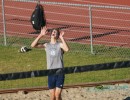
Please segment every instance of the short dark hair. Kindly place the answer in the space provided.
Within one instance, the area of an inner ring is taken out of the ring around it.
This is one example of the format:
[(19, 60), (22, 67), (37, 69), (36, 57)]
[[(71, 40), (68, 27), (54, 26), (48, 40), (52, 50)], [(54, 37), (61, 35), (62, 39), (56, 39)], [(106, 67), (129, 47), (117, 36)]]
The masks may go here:
[(56, 38), (58, 39), (60, 35), (60, 30), (57, 28), (53, 28), (51, 31), (51, 35), (54, 30), (58, 31), (57, 32)]

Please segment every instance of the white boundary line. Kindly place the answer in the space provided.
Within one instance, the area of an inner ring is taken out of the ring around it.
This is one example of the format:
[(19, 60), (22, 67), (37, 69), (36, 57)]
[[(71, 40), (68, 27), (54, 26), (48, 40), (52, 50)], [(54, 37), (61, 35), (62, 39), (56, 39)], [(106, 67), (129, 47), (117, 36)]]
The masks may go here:
[[(28, 33), (23, 33), (11, 31), (5, 31), (8, 33), (19, 34), (17, 35), (22, 34), (26, 34)], [(3, 32), (1, 29), (0, 32)], [(30, 35), (32, 34), (27, 34)]]
[[(73, 14), (59, 13), (51, 12), (49, 11), (45, 13), (57, 14), (62, 15), (74, 16), (79, 17), (89, 18), (89, 16), (79, 15)], [(129, 23), (130, 20), (126, 20), (118, 19), (109, 18), (101, 17), (92, 17), (95, 18), (100, 19), (111, 20), (124, 21), (128, 21)], [(7, 16), (19, 17), (24, 18), (29, 18), (31, 17), (23, 16), (14, 15), (8, 14), (4, 14)], [(2, 14), (1, 12), (0, 14)]]
[(4, 14), (7, 16), (17, 17), (18, 19), (18, 17), (25, 18), (29, 18), (31, 17), (23, 16), (16, 15), (12, 14), (14, 15), (10, 14)]
[(73, 0), (71, 1), (76, 1), (84, 3), (91, 3), (104, 5), (119, 6), (124, 7), (130, 7), (129, 5), (125, 5), (115, 4), (107, 3), (95, 2), (87, 0), (86, 1), (84, 0)]
[(90, 16), (79, 15), (75, 14), (62, 13), (55, 12), (45, 11), (46, 13), (57, 14), (67, 16), (65, 15), (71, 16), (84, 17), (86, 18)]
[(109, 43), (114, 44), (112, 43), (117, 44), (128, 44), (128, 43), (116, 42), (103, 41), (93, 40), (95, 42), (100, 42)]
[(96, 9), (92, 10), (92, 11), (96, 11), (99, 12), (97, 11), (104, 12), (113, 13), (126, 14), (130, 14), (130, 11), (129, 13), (127, 12), (120, 12), (114, 11), (110, 11), (103, 9), (105, 10), (94, 10)]
[(7, 22), (6, 24), (13, 25), (23, 26), (27, 26), (30, 27), (31, 25), (32, 24), (28, 25), (22, 24), (11, 23)]
[[(95, 9), (92, 11), (97, 11), (106, 12), (117, 13), (126, 14), (130, 14), (130, 13), (126, 12), (128, 13), (124, 12), (122, 12), (112, 11), (100, 10), (95, 10)], [(33, 11), (35, 9), (28, 9), (15, 7), (9, 6), (5, 6), (6, 8), (17, 9), (24, 10)], [(45, 11), (47, 13), (51, 11)], [(86, 8), (83, 10), (88, 10)], [(56, 13), (55, 11), (54, 13)]]
[(76, 24), (82, 25), (86, 25), (84, 26), (88, 25), (90, 25), (85, 23), (75, 22), (65, 21), (61, 21), (57, 20), (47, 19), (49, 21), (58, 22), (65, 23), (74, 24), (78, 25)]
[[(106, 12), (117, 13), (126, 14), (130, 14), (130, 13), (126, 12), (128, 13), (124, 12), (119, 12), (115, 11), (111, 10), (113, 11), (102, 10), (98, 10), (94, 9), (93, 11), (97, 11)], [(5, 6), (6, 8), (17, 9), (24, 10), (33, 11), (35, 9), (28, 9), (15, 7), (9, 6)], [(85, 8), (84, 8), (84, 10), (89, 10)], [(77, 9), (75, 7), (72, 8)], [(46, 11), (44, 12), (48, 12), (50, 11)], [(65, 5), (65, 7), (66, 7), (66, 6)], [(67, 6), (67, 8), (68, 8), (68, 7)], [(55, 13), (56, 13), (56, 12), (55, 11)]]
[[(92, 40), (95, 42), (100, 42), (114, 44), (112, 43), (117, 44), (127, 44), (129, 43), (116, 42), (103, 41), (97, 40)], [(17, 34), (20, 35), (18, 34), (25, 35), (28, 33), (23, 33), (10, 31), (7, 31), (7, 33), (12, 33)], [(65, 37), (65, 39), (74, 39), (76, 38), (71, 38)], [(33, 36), (38, 34), (29, 34), (27, 35), (32, 35)], [(84, 40), (89, 42), (91, 41), (89, 40)], [(1, 29), (0, 32), (3, 32)]]
[[(90, 25), (86, 23), (73, 22), (67, 21), (61, 21), (57, 20), (47, 19), (47, 21), (56, 22), (60, 23), (58, 22), (64, 23), (75, 24), (88, 26)], [(96, 26), (101, 27), (99, 26), (104, 27), (108, 27), (112, 28), (125, 29), (130, 30), (130, 27), (123, 27), (113, 26), (103, 25), (97, 24), (93, 24), (93, 26)], [(18, 25), (22, 25), (24, 24), (20, 24), (10, 23), (6, 23), (9, 24)], [(30, 25), (23, 25), (26, 26), (32, 26)]]
[[(92, 17), (95, 18), (102, 18), (100, 17)], [(63, 13), (56, 13), (59, 14), (65, 14)], [(50, 13), (55, 13), (53, 12), (47, 12)], [(67, 14), (69, 15), (73, 15), (74, 14)], [(103, 18), (106, 19), (110, 19), (108, 18)], [(119, 19), (114, 19), (117, 20), (121, 20)], [(15, 24), (18, 25), (22, 25), (20, 24)], [(12, 16), (16, 16), (18, 15), (14, 15)], [(128, 21), (130, 20), (126, 20), (124, 21)], [(79, 15), (80, 17), (82, 16), (80, 15)], [(24, 18), (26, 17), (24, 16), (23, 16)], [(74, 22), (72, 22), (72, 23), (76, 23)], [(24, 8), (19, 8), (22, 9)], [(8, 23), (11, 24), (13, 23)], [(12, 8), (14, 8), (13, 6)], [(29, 10), (31, 10), (30, 8)], [(113, 20), (112, 18), (111, 20)], [(123, 28), (125, 28), (124, 26)], [(8, 7), (9, 7), (9, 6), (8, 5)], [(16, 7), (15, 6), (15, 8), (16, 8)], [(74, 16), (75, 16), (76, 15), (74, 15)], [(84, 17), (85, 17), (85, 16), (84, 15)], [(88, 16), (87, 15), (87, 17), (88, 17)], [(53, 19), (53, 21), (54, 21), (54, 20)], [(85, 23), (84, 22), (84, 24), (85, 24)], [(95, 23), (95, 25), (96, 25), (96, 24)], [(100, 26), (101, 26), (101, 25), (100, 24)], [(115, 27), (115, 26), (114, 25), (114, 27)], [(71, 22), (70, 22), (70, 23), (71, 23)]]
[(27, 9), (18, 7), (6, 6), (5, 5), (6, 8), (15, 9), (24, 10), (33, 11), (35, 9)]
[[(85, 23), (72, 22), (68, 21), (64, 21), (54, 20), (48, 19), (48, 21), (60, 22), (67, 23), (75, 24), (79, 24), (87, 26), (89, 26), (89, 24)], [(121, 27), (113, 26), (103, 25), (97, 24), (93, 24), (93, 26), (98, 26), (107, 27), (114, 28), (125, 29), (130, 30), (130, 27)]]
[[(48, 4), (55, 5), (60, 5), (69, 6), (82, 7), (88, 7), (92, 6), (90, 7), (101, 8), (108, 8), (121, 9), (125, 9), (130, 10), (130, 7), (123, 6), (125, 7), (121, 6), (110, 6), (100, 5), (96, 5), (84, 4), (80, 4), (70, 3), (56, 2), (48, 2), (43, 1), (39, 2), (42, 4), (46, 4), (50, 5)], [(29, 1), (23, 0), (13, 0), (11, 1), (24, 2), (29, 2), (36, 3), (36, 1), (34, 0), (27, 0)]]
[[(99, 19), (103, 20), (101, 19), (108, 20), (118, 21), (122, 21), (125, 22), (123, 21), (130, 22), (130, 20), (117, 19), (110, 18), (98, 17), (92, 17), (98, 19)], [(88, 17), (89, 17), (89, 16), (88, 15)]]
[[(68, 31), (77, 32), (88, 33), (89, 35), (89, 31), (84, 31), (76, 30), (64, 29), (62, 29)], [(129, 37), (130, 35), (123, 35), (113, 34), (109, 34), (112, 35), (121, 36), (125, 36)], [(15, 25), (19, 25), (24, 26), (22, 25), (24, 24), (20, 24), (10, 23), (6, 23), (8, 24)], [(93, 34), (97, 35), (98, 34), (103, 33), (101, 32), (93, 32)], [(29, 26), (30, 27), (32, 25), (24, 25), (25, 26)], [(1, 21), (0, 23), (2, 23)]]

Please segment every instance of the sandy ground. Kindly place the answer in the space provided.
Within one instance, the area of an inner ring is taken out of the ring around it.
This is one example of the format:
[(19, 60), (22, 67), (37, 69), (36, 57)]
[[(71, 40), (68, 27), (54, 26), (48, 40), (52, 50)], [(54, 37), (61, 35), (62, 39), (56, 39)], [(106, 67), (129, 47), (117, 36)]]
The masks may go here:
[[(65, 100), (130, 100), (130, 84), (118, 84), (116, 85), (104, 85), (101, 87), (102, 86), (96, 87), (81, 87), (75, 88), (63, 89), (62, 95), (62, 99)], [(48, 90), (44, 90), (42, 91), (36, 91), (30, 92), (26, 94), (25, 95), (23, 91), (19, 91), (18, 93), (16, 93), (0, 94), (0, 100), (48, 100), (50, 99), (49, 95), (49, 91)]]

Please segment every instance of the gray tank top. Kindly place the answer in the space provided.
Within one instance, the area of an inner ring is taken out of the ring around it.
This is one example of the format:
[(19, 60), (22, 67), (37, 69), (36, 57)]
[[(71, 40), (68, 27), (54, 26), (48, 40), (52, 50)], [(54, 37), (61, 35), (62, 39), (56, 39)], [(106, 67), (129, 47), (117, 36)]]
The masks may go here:
[(51, 69), (62, 68), (64, 67), (63, 62), (63, 52), (61, 48), (60, 47), (60, 43), (58, 42), (54, 43), (56, 44), (47, 43), (45, 50), (46, 51), (47, 61), (47, 69)]

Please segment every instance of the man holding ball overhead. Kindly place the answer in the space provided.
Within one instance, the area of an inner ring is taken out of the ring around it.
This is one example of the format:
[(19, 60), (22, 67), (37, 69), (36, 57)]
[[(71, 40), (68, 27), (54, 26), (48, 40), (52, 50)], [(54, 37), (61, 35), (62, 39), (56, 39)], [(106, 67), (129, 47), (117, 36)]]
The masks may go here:
[[(51, 70), (52, 69), (59, 69), (57, 68), (61, 69), (64, 68), (63, 57), (64, 52), (70, 51), (69, 50), (69, 48), (65, 40), (64, 39), (64, 32), (62, 31), (57, 30), (59, 29), (52, 29), (51, 32), (51, 38), (49, 43), (43, 43), (45, 44), (38, 43), (39, 40), (48, 33), (47, 30), (46, 26), (44, 26), (41, 30), (41, 32), (36, 39), (32, 42), (31, 47), (34, 47), (45, 48), (47, 60), (47, 69)], [(61, 74), (48, 75), (48, 87), (50, 91), (50, 96), (51, 100), (61, 100), (61, 94), (64, 83), (65, 76), (64, 73), (59, 73)], [(62, 41), (60, 42), (56, 41), (59, 39)]]

